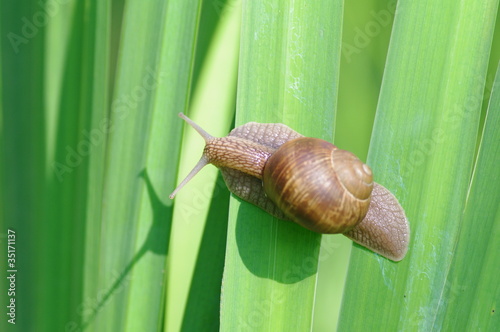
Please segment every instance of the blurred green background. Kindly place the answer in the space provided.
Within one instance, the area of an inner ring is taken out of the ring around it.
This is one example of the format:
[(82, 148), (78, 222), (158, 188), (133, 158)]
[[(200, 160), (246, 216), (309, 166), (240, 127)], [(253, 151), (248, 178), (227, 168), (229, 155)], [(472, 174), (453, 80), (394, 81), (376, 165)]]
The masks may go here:
[[(33, 0), (18, 2), (0, 1), (1, 114), (0, 179), (2, 187), (0, 205), (0, 246), (2, 275), (0, 279), (1, 331), (214, 331), (219, 329), (220, 297), (226, 245), (229, 194), (215, 168), (210, 166), (173, 202), (167, 198), (179, 180), (196, 162), (202, 152), (202, 142), (191, 129), (184, 130), (177, 113), (182, 111), (191, 114), (214, 136), (223, 136), (234, 126), (240, 44), (241, 0), (167, 1), (151, 0), (91, 1)], [(339, 147), (352, 151), (366, 162), (384, 72), (395, 12), (395, 0), (361, 0), (343, 3), (342, 35), (334, 141)], [(339, 235), (323, 237), (315, 296), (312, 331), (336, 331), (339, 317), (352, 243)], [(15, 230), (16, 280), (16, 325), (7, 323), (6, 307), (10, 298), (7, 293), (7, 230)], [(489, 62), (480, 117), (482, 128), (500, 54), (499, 28), (496, 23)], [(323, 89), (322, 82), (317, 82), (316, 90)]]

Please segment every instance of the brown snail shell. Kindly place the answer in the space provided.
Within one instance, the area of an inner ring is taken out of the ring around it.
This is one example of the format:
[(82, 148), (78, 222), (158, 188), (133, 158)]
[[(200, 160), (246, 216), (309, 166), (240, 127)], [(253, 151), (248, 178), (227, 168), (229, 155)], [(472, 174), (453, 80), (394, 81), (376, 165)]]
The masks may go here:
[(303, 137), (286, 142), (269, 158), (264, 168), (263, 184), (267, 196), (284, 212), (286, 216), (304, 227), (319, 233), (343, 233), (350, 230), (364, 218), (368, 210), (370, 202), (370, 196), (373, 186), (372, 171), (353, 154), (347, 151), (339, 149), (329, 142), (315, 138)]

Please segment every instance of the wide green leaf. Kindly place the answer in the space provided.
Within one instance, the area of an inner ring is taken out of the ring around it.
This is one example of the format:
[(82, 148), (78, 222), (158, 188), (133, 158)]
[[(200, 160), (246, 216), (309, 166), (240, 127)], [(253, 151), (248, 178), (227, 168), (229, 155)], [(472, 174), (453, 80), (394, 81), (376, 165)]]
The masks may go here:
[[(265, 122), (282, 122), (305, 135), (319, 137), (332, 141), (335, 115), (340, 55), (340, 39), (342, 16), (342, 2), (320, 1), (314, 3), (303, 1), (272, 1), (254, 2), (248, 1), (243, 4), (242, 31), (238, 88), (236, 126), (250, 121)], [(225, 331), (248, 329), (264, 331), (289, 330), (306, 330), (311, 328), (318, 255), (321, 237), (292, 223), (275, 219), (258, 208), (233, 197), (231, 200), (221, 308), (221, 328)], [(313, 82), (321, 82), (321, 89)]]

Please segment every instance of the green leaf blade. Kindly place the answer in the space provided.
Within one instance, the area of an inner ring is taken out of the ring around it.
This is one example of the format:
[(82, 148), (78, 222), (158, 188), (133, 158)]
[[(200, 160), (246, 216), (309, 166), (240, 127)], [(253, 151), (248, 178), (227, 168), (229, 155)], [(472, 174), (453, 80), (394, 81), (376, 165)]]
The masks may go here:
[[(219, 307), (226, 240), (229, 193), (221, 176), (216, 167), (207, 166), (188, 183), (176, 196), (168, 266), (168, 288), (164, 331), (211, 331), (219, 329)], [(230, 7), (214, 23), (212, 41), (207, 50), (194, 87), (189, 109), (189, 117), (214, 136), (225, 136), (229, 132), (234, 116), (234, 104), (238, 63), (240, 12)], [(199, 134), (178, 117), (176, 125), (185, 127), (182, 153), (179, 164), (179, 184), (199, 160), (204, 146), (204, 141)], [(207, 15), (214, 14), (204, 12), (202, 16), (199, 31), (207, 31)], [(209, 7), (206, 11), (214, 10)]]
[[(487, 115), (482, 139), (468, 197), (455, 255), (448, 275), (445, 289), (446, 295), (441, 303), (442, 307), (440, 314), (443, 329), (457, 329), (494, 331), (500, 325), (500, 317), (497, 312), (500, 295), (497, 272), (500, 265), (500, 205), (500, 179), (498, 167), (500, 163), (500, 133), (498, 129), (500, 125), (500, 75), (497, 71)], [(457, 312), (468, 313), (463, 315), (456, 315)]]
[[(277, 3), (267, 2), (248, 2), (244, 4), (237, 107), (236, 126), (250, 121), (265, 122), (282, 122), (304, 135), (319, 137), (332, 141), (335, 116), (340, 55), (340, 42), (342, 15), (342, 2), (310, 2), (301, 1), (290, 3), (282, 1)], [(288, 330), (307, 330), (311, 328), (318, 255), (322, 237), (295, 224), (276, 220), (256, 207), (232, 197), (230, 209), (221, 309), (221, 330), (254, 329), (265, 331)], [(320, 89), (313, 83), (320, 80), (325, 85)]]

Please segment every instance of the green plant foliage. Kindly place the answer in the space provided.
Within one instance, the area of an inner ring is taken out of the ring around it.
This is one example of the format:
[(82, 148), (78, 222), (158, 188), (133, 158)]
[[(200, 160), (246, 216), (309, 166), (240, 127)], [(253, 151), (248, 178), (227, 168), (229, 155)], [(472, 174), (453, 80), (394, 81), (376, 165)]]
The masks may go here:
[[(57, 2), (29, 1), (22, 4), (2, 3), (2, 32), (9, 36), (2, 44), (2, 87), (9, 87), (2, 91), (2, 161), (6, 161), (2, 171), (2, 195), (8, 208), (2, 211), (2, 235), (7, 232), (4, 225), (18, 233), (18, 321), (14, 327), (2, 319), (2, 327), (42, 331), (118, 330), (160, 330), (163, 326), (165, 264), (171, 223), (172, 205), (167, 196), (176, 179), (176, 168), (180, 145), (181, 127), (175, 124), (176, 114), (186, 108), (188, 102), (200, 3), (179, 1), (131, 1), (126, 2), (122, 14), (120, 4), (106, 1)], [(116, 41), (121, 52), (110, 52), (110, 44)]]
[(358, 330), (372, 325), (381, 330), (440, 330), (442, 322), (439, 312), (456, 289), (451, 290), (447, 278), (463, 223), (462, 212), (465, 207), (474, 158), (483, 91), (497, 7), (496, 1), (457, 4), (453, 1), (440, 3), (400, 1), (398, 5), (368, 159), (377, 175), (375, 179), (394, 192), (406, 210), (411, 226), (411, 242), (408, 256), (401, 263), (393, 263), (360, 248), (353, 250), (339, 328), (341, 330)]
[(89, 284), (93, 294), (104, 294), (99, 297), (97, 306), (83, 322), (83, 326), (93, 330), (159, 330), (163, 326), (165, 283), (164, 267), (169, 245), (173, 208), (167, 197), (176, 177), (175, 166), (179, 152), (181, 128), (176, 122), (176, 114), (186, 108), (190, 89), (190, 77), (194, 60), (194, 48), (200, 3), (195, 1), (187, 3), (182, 1), (154, 2), (128, 1), (125, 6), (115, 88), (109, 120), (113, 127), (110, 134), (107, 153), (106, 174), (103, 191), (102, 219), (98, 238), (89, 238), (89, 247), (99, 247), (99, 256), (88, 260), (97, 261), (98, 281)]
[[(500, 259), (498, 255), (500, 251), (500, 190), (499, 192), (500, 180), (498, 166), (500, 162), (500, 114), (500, 75), (497, 71), (487, 115), (482, 139), (464, 211), (462, 217), (462, 225), (445, 286), (443, 295), (440, 300), (440, 309), (437, 314), (435, 328), (445, 330), (474, 330), (495, 331), (500, 325), (500, 317), (498, 313), (498, 300), (500, 296), (500, 288), (497, 277), (498, 266), (500, 266)], [(457, 315), (458, 311), (467, 314)], [(468, 299), (477, 299), (472, 302)]]
[[(226, 241), (229, 194), (220, 175), (215, 167), (207, 166), (179, 192), (175, 199), (175, 207), (168, 266), (168, 289), (165, 324), (165, 331), (213, 331), (219, 329), (220, 297)], [(226, 12), (215, 12), (221, 15), (216, 27), (211, 29), (210, 12), (215, 10), (212, 6), (204, 9), (200, 21), (200, 33), (212, 30), (210, 47), (205, 50), (203, 43), (198, 43), (196, 52), (205, 53), (197, 62), (200, 68), (196, 76), (189, 112), (189, 116), (213, 136), (225, 136), (229, 130), (234, 116), (234, 97), (238, 63), (240, 15), (239, 10), (230, 10)], [(199, 160), (203, 150), (204, 141), (196, 131), (187, 127), (182, 145), (183, 149), (179, 166), (179, 183)], [(182, 127), (182, 119), (176, 118), (175, 123)]]
[[(342, 2), (279, 2), (247, 2), (243, 4), (242, 31), (238, 88), (236, 126), (251, 121), (287, 123), (296, 130), (306, 135), (320, 137), (332, 141), (336, 106), (338, 74), (340, 55), (340, 37), (342, 17)], [(289, 330), (308, 330), (311, 325), (320, 236), (291, 223), (274, 219), (256, 207), (233, 197), (230, 208), (221, 309), (221, 328), (226, 331), (242, 329), (250, 329), (264, 331)], [(322, 81), (322, 88), (318, 89), (313, 85), (314, 81)]]
[[(288, 0), (235, 1), (231, 0), (86, 0), (0, 1), (0, 269), (0, 331), (188, 331), (498, 331), (499, 313), (500, 190), (500, 73), (494, 78), (500, 55), (500, 30), (497, 0), (457, 1), (364, 0), (360, 2)], [(214, 136), (224, 136), (234, 127), (251, 121), (284, 123), (302, 134), (325, 139), (354, 152), (374, 170), (375, 180), (392, 190), (405, 209), (411, 226), (411, 242), (407, 257), (396, 264), (354, 244), (340, 235), (322, 236), (276, 218), (230, 194), (216, 168), (208, 165), (171, 201), (168, 196), (201, 156), (204, 141), (176, 115), (183, 111)], [(9, 315), (11, 299), (15, 300), (15, 324)], [(15, 247), (15, 262), (5, 259)]]

